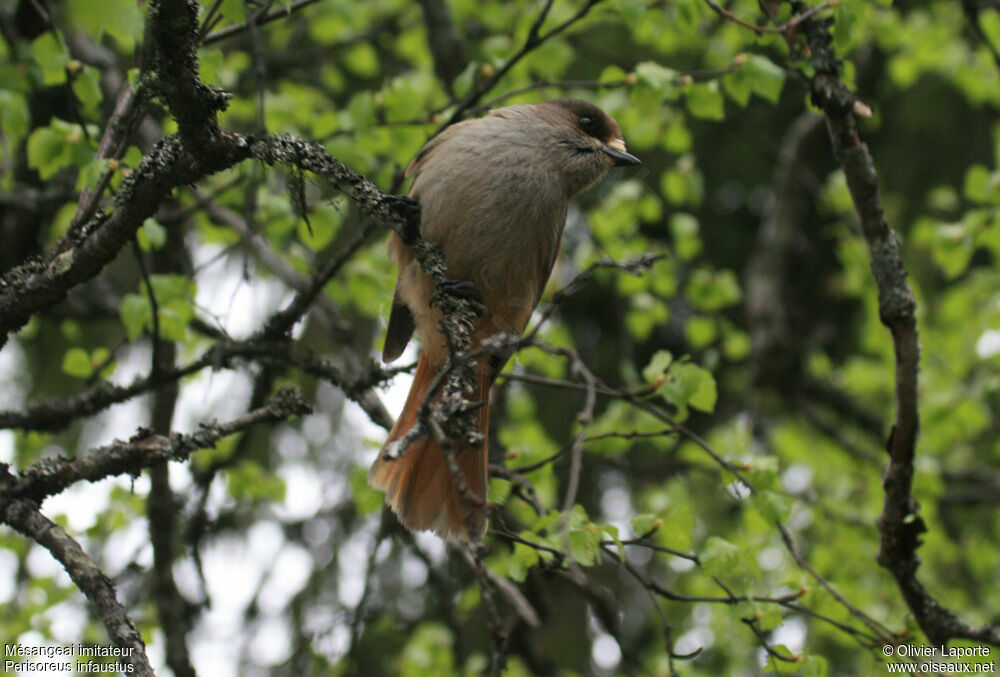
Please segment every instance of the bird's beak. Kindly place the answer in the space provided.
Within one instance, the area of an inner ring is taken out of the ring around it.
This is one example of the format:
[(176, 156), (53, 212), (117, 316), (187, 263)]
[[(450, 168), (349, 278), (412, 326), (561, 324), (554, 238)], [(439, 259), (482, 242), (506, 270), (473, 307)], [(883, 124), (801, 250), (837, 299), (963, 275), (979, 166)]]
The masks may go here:
[(614, 138), (599, 149), (612, 158), (614, 166), (641, 165), (641, 160), (635, 156), (627, 152), (625, 144), (623, 140), (619, 138)]

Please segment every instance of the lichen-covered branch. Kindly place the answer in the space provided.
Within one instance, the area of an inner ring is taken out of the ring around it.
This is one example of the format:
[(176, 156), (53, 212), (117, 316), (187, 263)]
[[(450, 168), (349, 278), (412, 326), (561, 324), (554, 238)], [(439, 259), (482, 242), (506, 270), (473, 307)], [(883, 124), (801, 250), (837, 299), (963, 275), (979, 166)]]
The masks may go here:
[(917, 552), (925, 525), (919, 514), (919, 507), (912, 493), (915, 454), (919, 428), (918, 398), (917, 387), (920, 353), (915, 300), (900, 253), (899, 239), (887, 223), (881, 204), (878, 177), (872, 157), (857, 128), (856, 115), (869, 113), (868, 107), (840, 81), (840, 62), (833, 50), (829, 19), (805, 18), (806, 8), (800, 4), (792, 4), (804, 19), (800, 24), (809, 46), (811, 66), (816, 70), (810, 82), (812, 100), (824, 113), (836, 156), (841, 164), (871, 259), (871, 268), (877, 287), (880, 320), (891, 332), (895, 354), (896, 418), (886, 446), (890, 457), (883, 477), (884, 497), (883, 511), (878, 520), (880, 535), (878, 562), (892, 573), (908, 606), (929, 640), (938, 645), (960, 638), (1000, 645), (1000, 629), (992, 627), (973, 628), (964, 623), (937, 602), (916, 578), (920, 562)]
[(371, 393), (370, 388), (411, 367), (383, 369), (371, 362), (357, 374), (350, 374), (304, 349), (295, 347), (285, 340), (265, 340), (255, 336), (240, 342), (221, 340), (190, 363), (177, 367), (165, 367), (153, 373), (137, 378), (127, 386), (100, 383), (66, 399), (48, 399), (29, 403), (17, 410), (0, 411), (0, 429), (16, 428), (26, 430), (52, 431), (62, 429), (78, 418), (92, 415), (115, 404), (126, 401), (207, 368), (215, 369), (226, 368), (241, 359), (250, 359), (270, 364), (286, 364), (329, 382), (359, 403), (374, 422), (383, 427), (391, 427), (391, 421), (380, 402)]
[(64, 299), (71, 288), (96, 276), (134, 236), (145, 220), (153, 215), (175, 186), (197, 182), (205, 175), (192, 157), (185, 153), (176, 137), (168, 137), (157, 144), (140, 165), (130, 173), (119, 192), (116, 210), (108, 216), (99, 212), (87, 223), (71, 232), (56, 245), (54, 253), (43, 260), (31, 260), (12, 269), (0, 279), (0, 349), (4, 346), (10, 334), (24, 326), (32, 314)]
[(278, 134), (254, 141), (251, 148), (252, 156), (270, 165), (279, 164), (308, 171), (323, 179), (351, 199), (364, 215), (393, 228), (407, 244), (413, 244), (419, 237), (419, 207), (413, 199), (403, 196), (384, 193), (368, 179), (331, 156), (323, 147), (288, 134)]
[[(135, 625), (119, 601), (113, 584), (81, 547), (64, 529), (44, 516), (30, 499), (14, 497), (4, 490), (0, 499), (0, 521), (35, 541), (51, 553), (54, 558), (61, 563), (70, 577), (91, 603), (106, 629), (111, 640), (123, 653), (119, 661), (130, 666), (129, 673), (142, 677), (153, 677), (154, 673), (146, 656), (144, 643)], [(12, 483), (12, 477), (3, 466), (0, 470), (0, 489)]]
[(178, 126), (179, 136), (186, 150), (208, 171), (218, 171), (243, 158), (235, 155), (237, 145), (225, 142), (230, 135), (219, 127), (216, 114), (227, 107), (230, 94), (201, 82), (197, 58), (198, 4), (193, 0), (158, 0), (150, 4), (147, 23), (153, 54), (152, 65), (155, 70), (157, 88), (165, 99)]
[(222, 438), (261, 423), (273, 423), (309, 413), (311, 409), (297, 390), (287, 387), (277, 391), (265, 406), (225, 423), (205, 423), (198, 431), (188, 434), (172, 433), (168, 436), (154, 434), (142, 429), (129, 441), (118, 441), (73, 458), (62, 456), (45, 459), (23, 470), (6, 489), (6, 497), (39, 502), (78, 481), (97, 481), (107, 477), (125, 474), (136, 475), (143, 469), (166, 461), (186, 459), (194, 450), (213, 447)]

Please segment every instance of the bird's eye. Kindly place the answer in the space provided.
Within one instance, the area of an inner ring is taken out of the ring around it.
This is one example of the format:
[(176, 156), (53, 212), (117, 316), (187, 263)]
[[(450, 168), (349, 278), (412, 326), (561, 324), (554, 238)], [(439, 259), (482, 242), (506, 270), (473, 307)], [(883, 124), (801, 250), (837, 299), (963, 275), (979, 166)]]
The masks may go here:
[(579, 122), (582, 127), (587, 130), (593, 129), (594, 125), (594, 121), (591, 117), (579, 117)]

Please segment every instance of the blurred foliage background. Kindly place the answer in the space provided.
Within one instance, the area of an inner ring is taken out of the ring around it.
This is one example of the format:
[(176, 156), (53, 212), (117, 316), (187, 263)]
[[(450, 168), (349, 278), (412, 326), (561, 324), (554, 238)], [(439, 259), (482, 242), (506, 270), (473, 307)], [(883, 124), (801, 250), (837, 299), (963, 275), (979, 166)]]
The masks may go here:
[[(534, 349), (518, 354), (497, 384), (490, 461), (524, 473), (492, 480), (488, 567), (498, 581), (509, 674), (858, 675), (885, 671), (881, 632), (923, 643), (891, 577), (875, 563), (885, 442), (894, 413), (892, 343), (879, 319), (868, 255), (823, 122), (808, 100), (809, 64), (783, 34), (756, 31), (721, 17), (703, 0), (505, 1), (497, 0), (330, 0), (264, 3), (223, 0), (202, 7), (201, 77), (234, 95), (221, 125), (250, 134), (289, 132), (317, 142), (385, 190), (405, 192), (402, 169), (462, 100), (489, 82), (473, 109), (571, 96), (594, 101), (618, 121), (642, 168), (617, 171), (573, 208), (547, 298), (596, 260), (665, 254), (641, 276), (602, 270), (562, 302), (539, 336), (576, 352), (606, 385), (640, 393), (753, 481), (753, 497), (700, 445), (624, 397), (600, 397), (587, 436), (580, 489), (570, 512), (560, 513), (570, 468), (565, 449), (578, 431), (583, 392), (557, 383), (572, 378), (566, 361)], [(146, 426), (184, 431), (238, 415), (280, 385), (294, 382), (308, 394), (316, 412), (301, 420), (232, 437), (161, 474), (75, 487), (43, 505), (111, 575), (162, 674), (184, 673), (186, 661), (203, 675), (473, 674), (488, 665), (489, 633), (473, 571), (461, 553), (432, 536), (406, 534), (365, 483), (366, 470), (386, 434), (378, 418), (329, 383), (275, 360), (255, 359), (199, 372), (110, 408), (49, 426), (11, 425), (0, 433), (0, 459), (21, 469), (52, 453), (75, 455)], [(1000, 11), (990, 2), (845, 0), (825, 7), (846, 81), (875, 112), (860, 124), (879, 171), (887, 220), (902, 238), (923, 346), (915, 491), (926, 523), (920, 578), (940, 602), (973, 625), (1000, 621), (1000, 269), (1000, 124)], [(362, 233), (363, 221), (344, 197), (306, 175), (306, 221), (297, 212), (281, 171), (248, 162), (176, 193), (112, 264), (60, 304), (37, 314), (0, 352), (0, 409), (13, 413), (42, 398), (67, 399), (105, 380), (123, 384), (149, 372), (151, 308), (139, 261), (149, 268), (167, 359), (185, 365), (222, 337), (245, 338), (288, 301), (303, 279)], [(81, 193), (112, 169), (111, 192), (158, 139), (177, 130), (162, 102), (151, 96), (119, 161), (95, 160), (97, 146), (122, 87), (142, 84), (145, 4), (126, 0), (21, 0), (0, 6), (0, 116), (2, 143), (0, 272), (40, 254), (67, 232)], [(394, 282), (381, 229), (365, 241), (293, 333), (295, 345), (360, 376), (378, 355)], [(0, 530), (0, 638), (29, 644), (107, 640), (67, 577), (38, 545)], [(570, 21), (493, 82), (547, 8), (540, 34)], [(149, 537), (157, 525), (149, 502), (156, 493), (174, 507), (164, 541)], [(753, 0), (731, 0), (725, 9), (749, 23), (764, 22), (764, 10)], [(398, 413), (406, 373), (380, 389), (390, 415)], [(187, 658), (168, 648), (169, 635), (181, 636)], [(179, 613), (165, 620), (164, 595), (179, 603)], [(789, 4), (769, 5), (781, 22), (791, 16)], [(270, 12), (275, 20), (249, 27), (241, 22)]]

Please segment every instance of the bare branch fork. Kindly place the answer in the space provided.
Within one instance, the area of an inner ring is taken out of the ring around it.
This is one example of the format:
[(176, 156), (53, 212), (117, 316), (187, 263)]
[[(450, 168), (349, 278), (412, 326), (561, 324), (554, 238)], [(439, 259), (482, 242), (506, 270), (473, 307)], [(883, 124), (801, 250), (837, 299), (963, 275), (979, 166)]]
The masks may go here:
[(166, 367), (123, 386), (99, 383), (65, 400), (43, 400), (30, 403), (18, 410), (0, 411), (0, 429), (45, 430), (59, 430), (77, 418), (91, 415), (117, 403), (123, 402), (208, 368), (215, 369), (225, 368), (242, 359), (252, 359), (259, 362), (289, 365), (330, 382), (364, 407), (376, 422), (386, 427), (392, 421), (385, 421), (379, 412), (372, 410), (364, 396), (368, 389), (410, 368), (409, 366), (391, 369), (382, 369), (372, 364), (360, 378), (352, 378), (335, 365), (280, 338), (272, 339), (256, 335), (244, 341), (221, 340), (187, 364), (176, 367)]
[[(591, 396), (598, 394), (623, 400), (670, 426), (659, 434), (680, 434), (696, 444), (724, 470), (742, 483), (750, 493), (756, 493), (756, 489), (739, 468), (713, 449), (706, 441), (685, 425), (678, 423), (659, 407), (643, 399), (650, 394), (647, 389), (631, 390), (618, 390), (609, 387), (593, 377), (574, 370), (585, 382), (523, 379), (547, 385), (587, 391), (587, 401), (580, 413), (581, 423), (586, 427), (587, 414), (592, 406)], [(774, 523), (783, 543), (799, 567), (817, 582), (853, 616), (862, 622), (873, 634), (869, 636), (884, 644), (897, 641), (895, 635), (883, 625), (852, 604), (836, 587), (815, 570), (795, 547), (791, 534), (782, 523)], [(482, 350), (503, 356), (530, 346), (565, 357), (573, 364), (582, 364), (578, 356), (571, 350), (549, 346), (539, 341), (532, 332), (523, 337), (504, 335), (495, 336), (485, 341)], [(544, 507), (532, 500), (533, 488), (523, 474), (554, 460), (569, 450), (576, 452), (576, 445), (587, 441), (578, 434), (569, 447), (537, 464), (514, 470), (492, 467), (491, 470), (515, 483), (524, 499), (542, 514)], [(676, 601), (693, 601), (689, 598), (675, 593), (665, 594), (656, 588), (656, 584), (646, 577), (636, 579), (651, 591)], [(858, 630), (840, 624), (841, 629), (856, 637), (862, 635)], [(676, 555), (697, 561), (696, 557), (687, 554), (671, 552)], [(632, 572), (630, 565), (626, 562), (626, 569)], [(535, 548), (539, 544), (525, 543)], [(593, 271), (589, 268), (581, 276)], [(623, 269), (628, 270), (627, 264), (623, 264)], [(874, 646), (873, 642), (865, 646)], [(802, 612), (815, 614), (806, 610)], [(571, 465), (571, 481), (573, 472)]]
[[(173, 433), (169, 436), (151, 434), (148, 430), (141, 429), (127, 442), (118, 441), (83, 455), (70, 458), (63, 456), (48, 458), (26, 468), (6, 484), (4, 498), (27, 500), (40, 503), (47, 497), (60, 493), (73, 483), (80, 481), (98, 481), (107, 477), (125, 474), (137, 475), (145, 468), (172, 460), (185, 460), (193, 451), (212, 447), (223, 438), (262, 423), (273, 423), (309, 413), (311, 409), (297, 390), (287, 387), (275, 392), (266, 405), (226, 423), (204, 423), (198, 431), (188, 434)], [(6, 470), (6, 464), (0, 464), (0, 470)]]
[[(880, 319), (892, 336), (895, 358), (896, 418), (886, 444), (889, 460), (883, 476), (884, 504), (878, 522), (880, 546), (876, 561), (891, 572), (905, 601), (927, 638), (936, 644), (944, 644), (953, 639), (966, 639), (1000, 645), (1000, 628), (990, 626), (970, 627), (938, 602), (918, 580), (920, 535), (927, 530), (912, 492), (915, 453), (919, 430), (918, 395), (917, 390), (920, 350), (915, 300), (900, 253), (899, 240), (885, 219), (880, 200), (878, 176), (869, 149), (859, 136), (856, 116), (869, 117), (872, 110), (840, 81), (841, 62), (833, 50), (830, 29), (833, 18), (816, 18), (819, 12), (837, 4), (832, 0), (810, 8), (798, 0), (789, 0), (794, 17), (776, 27), (757, 26), (743, 21), (711, 0), (704, 2), (721, 17), (756, 32), (781, 32), (790, 43), (801, 35), (805, 44), (797, 48), (808, 57), (814, 72), (807, 80), (813, 103), (823, 110), (835, 155), (841, 164), (869, 253), (871, 269), (877, 287)], [(790, 545), (787, 534), (783, 532), (786, 545)]]
[(941, 645), (952, 639), (965, 639), (1000, 645), (1000, 629), (991, 626), (971, 627), (937, 602), (918, 580), (916, 574), (920, 562), (917, 552), (925, 525), (919, 514), (919, 507), (912, 493), (913, 467), (919, 428), (917, 384), (920, 354), (915, 301), (900, 254), (898, 238), (886, 221), (880, 202), (878, 175), (867, 145), (860, 139), (855, 115), (868, 109), (840, 80), (840, 62), (833, 50), (829, 26), (832, 21), (807, 17), (805, 5), (793, 1), (792, 7), (799, 15), (798, 22), (807, 40), (815, 73), (810, 82), (812, 101), (823, 110), (835, 153), (842, 166), (871, 259), (871, 269), (877, 286), (880, 319), (891, 333), (895, 352), (896, 418), (886, 446), (890, 458), (883, 477), (885, 494), (883, 510), (878, 522), (881, 541), (877, 561), (892, 573), (906, 603), (929, 640)]

